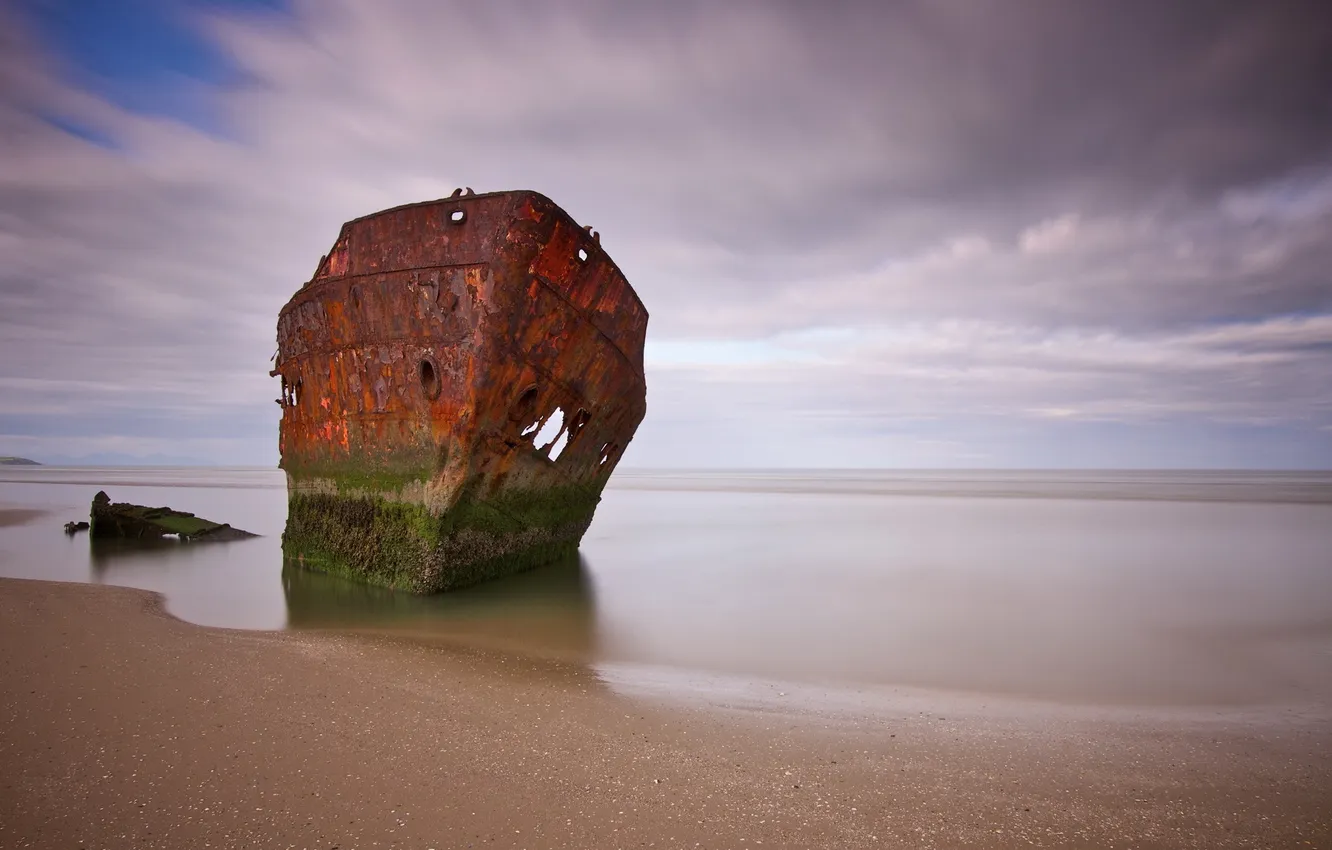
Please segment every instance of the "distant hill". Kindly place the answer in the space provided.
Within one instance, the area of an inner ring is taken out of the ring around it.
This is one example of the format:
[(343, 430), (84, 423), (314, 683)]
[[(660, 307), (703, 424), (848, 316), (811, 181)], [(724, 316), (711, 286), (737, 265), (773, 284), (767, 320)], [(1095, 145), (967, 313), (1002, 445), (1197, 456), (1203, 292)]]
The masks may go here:
[(46, 455), (45, 465), (65, 467), (106, 466), (213, 466), (219, 465), (215, 459), (197, 456), (157, 454), (137, 455), (109, 452), (102, 452), (75, 456), (55, 454)]
[(42, 465), (39, 463), (29, 459), (19, 457), (5, 456), (0, 456), (0, 465)]

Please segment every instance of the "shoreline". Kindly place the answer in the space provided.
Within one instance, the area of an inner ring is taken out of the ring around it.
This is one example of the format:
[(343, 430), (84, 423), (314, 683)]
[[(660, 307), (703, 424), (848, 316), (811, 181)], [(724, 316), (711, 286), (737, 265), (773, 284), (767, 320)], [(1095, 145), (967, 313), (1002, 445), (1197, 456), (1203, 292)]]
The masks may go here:
[(169, 615), (158, 594), (117, 587), (0, 578), (0, 755), (7, 767), (0, 809), (0, 845), (43, 847), (456, 847), (1140, 847), (1332, 847), (1332, 818), (1324, 805), (1332, 792), (1332, 729), (1323, 721), (1278, 728), (1258, 723), (1161, 724), (968, 714), (835, 716), (827, 712), (730, 711), (650, 701), (615, 692), (595, 671), (573, 662), (526, 659), (482, 650), (332, 632), (267, 632), (199, 627)]
[[(644, 664), (628, 663), (597, 664), (597, 672), (619, 695), (682, 708), (866, 721), (884, 715), (943, 714), (968, 721), (1075, 725), (1102, 723), (1125, 727), (1214, 729), (1241, 725), (1277, 731), (1332, 730), (1332, 706), (1312, 701), (1300, 703), (1200, 703), (1076, 700), (1031, 695), (1016, 691), (971, 691), (920, 686), (757, 679), (741, 675), (660, 667), (659, 672)], [(632, 673), (621, 676), (619, 671), (632, 668)]]

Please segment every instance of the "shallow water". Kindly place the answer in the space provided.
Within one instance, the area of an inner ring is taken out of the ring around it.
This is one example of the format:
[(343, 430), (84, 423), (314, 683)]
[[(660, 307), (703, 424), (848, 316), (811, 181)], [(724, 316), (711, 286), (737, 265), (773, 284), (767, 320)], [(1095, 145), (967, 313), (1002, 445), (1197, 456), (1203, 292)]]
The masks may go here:
[[(780, 691), (784, 682), (855, 689), (934, 689), (1077, 703), (1194, 706), (1328, 706), (1332, 692), (1332, 473), (772, 472), (617, 472), (577, 559), (460, 592), (425, 599), (283, 567), (279, 545), (285, 514), (285, 481), (276, 469), (0, 468), (0, 575), (125, 585), (163, 592), (171, 613), (200, 624), (245, 628), (330, 628), (381, 631), (494, 647), (587, 663), (617, 683)], [(64, 521), (84, 518), (98, 488), (120, 501), (170, 506), (262, 534), (254, 540), (210, 544), (102, 545), (61, 531)]]

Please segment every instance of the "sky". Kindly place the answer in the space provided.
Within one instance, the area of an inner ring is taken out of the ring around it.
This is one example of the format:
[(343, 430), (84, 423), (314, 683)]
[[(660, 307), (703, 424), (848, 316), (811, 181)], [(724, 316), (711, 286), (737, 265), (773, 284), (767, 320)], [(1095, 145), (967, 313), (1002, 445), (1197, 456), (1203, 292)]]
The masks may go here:
[(277, 464), (278, 384), (268, 376), (278, 310), (311, 274), (345, 220), (398, 204), (447, 196), (457, 187), (539, 190), (595, 229), (648, 308), (648, 415), (622, 463), (636, 467), (1135, 468), (1332, 468), (1332, 18), (1321, 1), (911, 0), (872, 2), (583, 2), (579, 0), (0, 0), (0, 452), (49, 461)]

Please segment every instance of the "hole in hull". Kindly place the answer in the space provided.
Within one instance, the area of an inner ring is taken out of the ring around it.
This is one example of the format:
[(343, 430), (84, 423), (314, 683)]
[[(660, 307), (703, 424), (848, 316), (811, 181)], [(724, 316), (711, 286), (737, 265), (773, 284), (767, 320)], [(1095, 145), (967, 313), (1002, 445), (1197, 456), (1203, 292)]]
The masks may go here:
[(419, 377), (423, 392), (426, 398), (433, 401), (440, 395), (441, 385), (438, 373), (432, 361), (424, 358), (419, 364)]
[(538, 395), (538, 389), (536, 385), (531, 385), (524, 389), (511, 409), (509, 418), (513, 426), (520, 428), (519, 433), (520, 437), (528, 437), (533, 434), (540, 423), (539, 417), (533, 415)]
[(557, 407), (553, 413), (546, 419), (545, 423), (536, 434), (534, 441), (535, 445), (542, 451), (549, 449), (557, 437), (562, 434), (564, 417), (562, 409)]
[(567, 446), (570, 438), (567, 430), (557, 438), (551, 449), (549, 456), (551, 461), (556, 461)]

